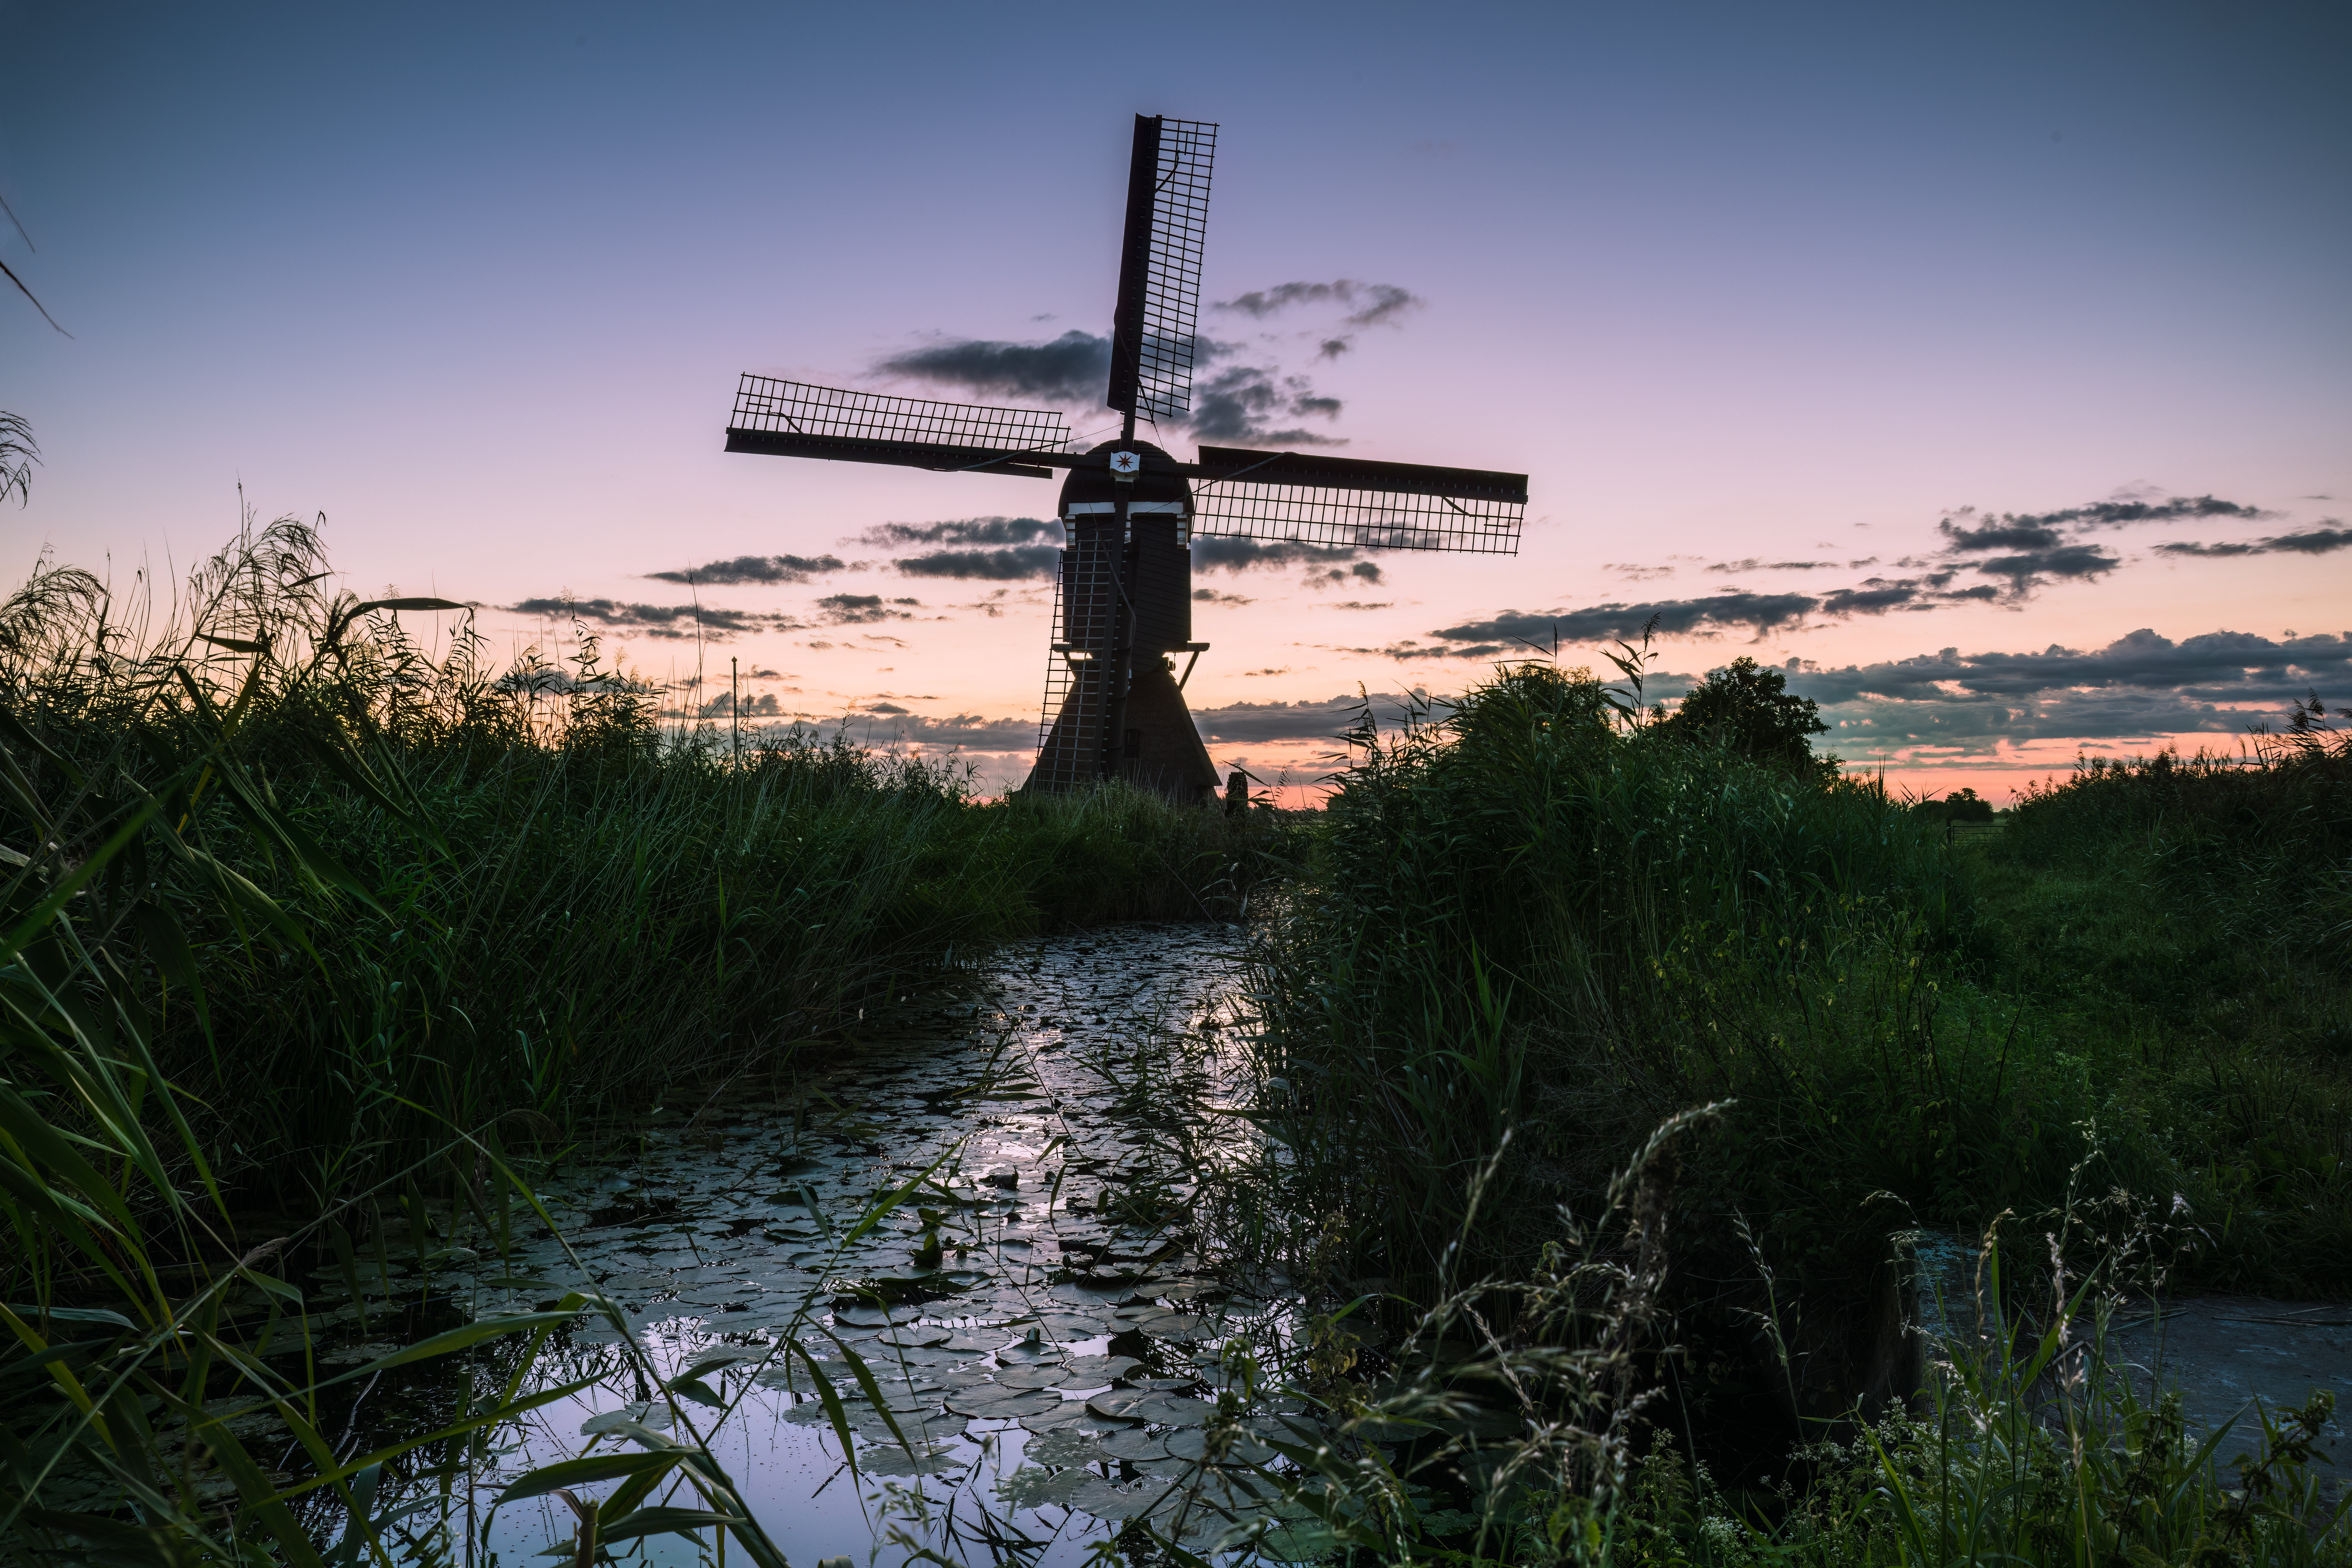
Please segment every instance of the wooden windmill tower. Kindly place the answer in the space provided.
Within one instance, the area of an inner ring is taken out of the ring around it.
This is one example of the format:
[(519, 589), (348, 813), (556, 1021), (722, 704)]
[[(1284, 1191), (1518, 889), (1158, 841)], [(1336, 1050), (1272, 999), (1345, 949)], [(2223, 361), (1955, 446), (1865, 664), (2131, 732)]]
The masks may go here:
[(1122, 778), (1189, 802), (1214, 789), (1217, 777), (1181, 695), (1194, 662), (1208, 645), (1192, 639), (1191, 541), (1214, 536), (1349, 548), (1516, 553), (1527, 500), (1526, 475), (1203, 446), (1189, 464), (1136, 436), (1137, 421), (1182, 423), (1190, 412), (1202, 244), (1216, 125), (1141, 116), (1137, 118), (1106, 403), (1123, 416), (1119, 438), (1075, 452), (1061, 414), (879, 395), (744, 374), (727, 437), (726, 450), (1041, 478), (1066, 469), (1057, 512), (1066, 532), (1037, 756), (1026, 787), (1055, 793)]

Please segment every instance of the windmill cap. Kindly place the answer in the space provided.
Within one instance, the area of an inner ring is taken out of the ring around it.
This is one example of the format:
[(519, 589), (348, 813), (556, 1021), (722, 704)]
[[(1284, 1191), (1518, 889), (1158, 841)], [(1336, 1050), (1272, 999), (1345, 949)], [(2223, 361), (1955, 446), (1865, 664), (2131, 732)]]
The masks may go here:
[(1119, 482), (1106, 468), (1073, 468), (1065, 480), (1059, 499), (1060, 514), (1066, 519), (1073, 515), (1073, 505), (1084, 506), (1089, 514), (1122, 500), (1136, 503), (1181, 503), (1189, 515), (1192, 499), (1189, 486), (1181, 475), (1174, 471), (1175, 460), (1163, 449), (1149, 442), (1113, 440), (1089, 448), (1089, 456), (1125, 450), (1138, 452), (1143, 459), (1142, 470), (1129, 482)]

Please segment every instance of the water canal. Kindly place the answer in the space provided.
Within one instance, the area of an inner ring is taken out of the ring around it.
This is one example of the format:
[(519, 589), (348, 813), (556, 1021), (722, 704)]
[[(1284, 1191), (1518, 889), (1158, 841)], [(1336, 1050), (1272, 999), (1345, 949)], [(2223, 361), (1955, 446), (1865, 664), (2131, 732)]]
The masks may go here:
[[(1314, 1426), (1275, 1390), (1302, 1329), (1304, 1302), (1280, 1272), (1244, 1274), (1211, 1250), (1223, 1184), (1201, 1180), (1222, 1163), (1259, 1158), (1251, 1125), (1217, 1110), (1236, 1072), (1239, 927), (1201, 924), (1121, 927), (1029, 942), (999, 952), (977, 983), (898, 1022), (896, 1036), (773, 1094), (662, 1108), (625, 1149), (567, 1165), (541, 1192), (555, 1230), (517, 1234), (506, 1260), (451, 1247), (429, 1269), (436, 1293), (476, 1314), (533, 1306), (532, 1297), (592, 1285), (614, 1304), (556, 1334), (534, 1365), (516, 1370), (488, 1352), (431, 1397), (442, 1409), (520, 1375), (522, 1392), (583, 1385), (511, 1423), (416, 1492), (415, 1557), (518, 1563), (574, 1540), (574, 1509), (558, 1494), (491, 1505), (516, 1477), (556, 1460), (639, 1453), (664, 1437), (706, 1446), (775, 1544), (796, 1564), (835, 1557), (897, 1563), (923, 1549), (953, 1562), (1083, 1563), (1094, 1543), (1142, 1519), (1198, 1552), (1272, 1529), (1277, 1556), (1311, 1549), (1310, 1527), (1279, 1518), (1264, 1440), (1313, 1441)], [(614, 1546), (656, 1563), (696, 1563), (719, 1550), (710, 1531)], [(392, 1395), (353, 1413), (352, 1452), (404, 1402)], [(389, 1348), (360, 1337), (341, 1352), (354, 1362)], [(1244, 1420), (1211, 1430), (1219, 1394)], [(672, 1503), (711, 1507), (677, 1483)]]

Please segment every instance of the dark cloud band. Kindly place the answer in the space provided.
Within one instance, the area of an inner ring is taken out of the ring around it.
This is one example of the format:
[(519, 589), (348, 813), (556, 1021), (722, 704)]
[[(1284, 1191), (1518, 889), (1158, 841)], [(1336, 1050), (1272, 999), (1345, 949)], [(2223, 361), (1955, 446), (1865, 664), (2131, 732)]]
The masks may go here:
[(729, 585), (749, 584), (775, 584), (809, 583), (814, 576), (849, 570), (846, 563), (830, 554), (814, 557), (782, 554), (763, 556), (747, 555), (679, 571), (648, 573), (652, 580), (688, 584)]
[(501, 608), (517, 615), (572, 620), (658, 638), (685, 639), (698, 636), (710, 640), (725, 640), (734, 635), (800, 629), (801, 623), (787, 616), (739, 611), (691, 605), (660, 605), (624, 603), (604, 598), (583, 599), (556, 597), (527, 599)]

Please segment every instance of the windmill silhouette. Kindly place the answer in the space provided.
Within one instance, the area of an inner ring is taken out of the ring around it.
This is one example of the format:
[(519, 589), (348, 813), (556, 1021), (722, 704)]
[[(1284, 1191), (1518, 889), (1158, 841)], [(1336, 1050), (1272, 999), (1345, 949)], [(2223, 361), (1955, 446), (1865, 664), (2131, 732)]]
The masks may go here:
[(1188, 464), (1135, 436), (1137, 420), (1182, 422), (1190, 413), (1201, 266), (1216, 124), (1137, 117), (1106, 404), (1123, 415), (1119, 438), (1076, 452), (1060, 414), (890, 396), (743, 374), (727, 438), (726, 450), (1045, 479), (1066, 468), (1057, 511), (1065, 531), (1037, 757), (1025, 788), (1059, 793), (1119, 778), (1192, 802), (1215, 789), (1216, 774), (1181, 694), (1205, 643), (1192, 640), (1191, 541), (1232, 538), (1329, 547), (1516, 553), (1527, 500), (1526, 475), (1207, 446)]

